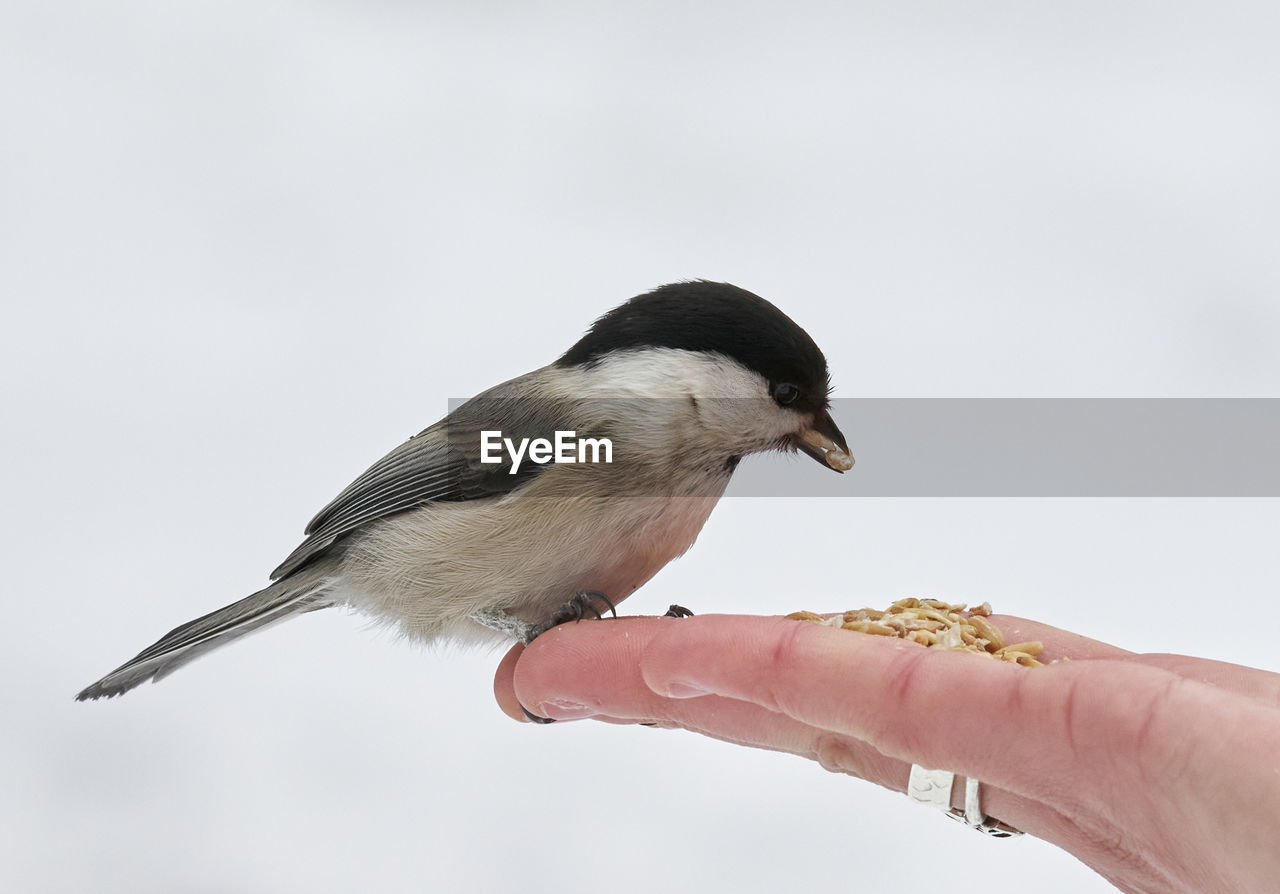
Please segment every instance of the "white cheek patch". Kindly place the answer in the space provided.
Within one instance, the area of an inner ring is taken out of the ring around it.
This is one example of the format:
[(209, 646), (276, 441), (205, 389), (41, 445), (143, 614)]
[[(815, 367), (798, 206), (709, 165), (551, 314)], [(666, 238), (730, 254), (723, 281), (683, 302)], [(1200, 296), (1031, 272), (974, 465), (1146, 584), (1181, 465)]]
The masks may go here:
[(715, 454), (742, 455), (781, 447), (789, 436), (801, 434), (807, 417), (777, 404), (770, 395), (768, 383), (760, 374), (723, 355), (682, 350), (647, 348), (602, 357), (593, 368), (569, 370), (571, 377), (556, 382), (556, 389), (578, 398), (635, 399), (633, 411), (619, 415), (618, 439), (632, 445), (644, 444), (648, 450), (675, 450), (671, 437), (678, 437), (685, 452), (706, 451)]

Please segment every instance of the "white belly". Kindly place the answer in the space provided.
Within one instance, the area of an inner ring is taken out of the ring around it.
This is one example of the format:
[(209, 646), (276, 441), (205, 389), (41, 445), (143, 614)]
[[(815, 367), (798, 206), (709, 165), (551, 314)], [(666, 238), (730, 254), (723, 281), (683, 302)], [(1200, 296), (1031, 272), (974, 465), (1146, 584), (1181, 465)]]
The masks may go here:
[(527, 622), (540, 622), (575, 594), (586, 591), (601, 592), (617, 605), (692, 545), (719, 498), (724, 482), (700, 496), (635, 497), (592, 499), (523, 496), (486, 503), (436, 503), (371, 525), (347, 546), (333, 596), (415, 638), (430, 640), (445, 635), (469, 639), (494, 639), (494, 634), (469, 620), (477, 612), (504, 612)]

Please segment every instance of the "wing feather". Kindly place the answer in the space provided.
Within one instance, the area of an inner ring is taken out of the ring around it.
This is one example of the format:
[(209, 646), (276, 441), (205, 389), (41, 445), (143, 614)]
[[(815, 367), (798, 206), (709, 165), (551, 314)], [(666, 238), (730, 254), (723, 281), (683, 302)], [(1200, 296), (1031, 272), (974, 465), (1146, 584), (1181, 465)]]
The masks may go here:
[[(507, 437), (553, 438), (555, 430), (575, 428), (573, 417), (579, 416), (578, 407), (573, 401), (541, 399), (537, 381), (523, 385), (519, 379), (500, 385), (461, 405), (444, 419), (399, 445), (358, 477), (312, 519), (306, 529), (307, 537), (272, 574), (273, 580), (292, 573), (326, 551), (343, 537), (372, 522), (431, 503), (500, 498), (529, 482), (546, 467), (525, 460), (513, 476), (506, 455), (499, 464), (480, 464), (480, 431), (499, 430)], [(519, 393), (529, 393), (535, 396), (517, 399), (506, 396), (514, 388)], [(542, 370), (521, 378), (526, 380), (545, 374)]]

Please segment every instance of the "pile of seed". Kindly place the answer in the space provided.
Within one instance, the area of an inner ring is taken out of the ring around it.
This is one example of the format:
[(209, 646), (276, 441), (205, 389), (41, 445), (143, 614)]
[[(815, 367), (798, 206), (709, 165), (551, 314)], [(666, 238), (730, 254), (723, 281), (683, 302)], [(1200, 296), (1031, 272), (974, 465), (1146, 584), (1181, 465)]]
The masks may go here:
[(787, 615), (789, 619), (810, 622), (874, 635), (893, 636), (914, 641), (928, 647), (973, 652), (1026, 666), (1043, 666), (1038, 657), (1043, 651), (1042, 642), (1034, 641), (1006, 644), (1000, 630), (987, 619), (992, 610), (988, 602), (969, 611), (964, 604), (952, 605), (939, 600), (910, 597), (896, 601), (887, 610), (863, 609), (827, 617), (806, 610)]

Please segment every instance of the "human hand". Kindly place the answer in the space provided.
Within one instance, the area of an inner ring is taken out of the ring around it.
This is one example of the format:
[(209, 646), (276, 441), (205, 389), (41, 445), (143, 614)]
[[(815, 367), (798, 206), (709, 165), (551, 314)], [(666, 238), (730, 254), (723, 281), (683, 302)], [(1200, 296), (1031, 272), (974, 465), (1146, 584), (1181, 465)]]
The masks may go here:
[(523, 705), (536, 715), (561, 720), (585, 718), (686, 729), (729, 742), (806, 756), (831, 771), (846, 773), (904, 792), (912, 763), (980, 779), (983, 812), (1068, 850), (1123, 890), (1148, 892), (1271, 891), (1280, 884), (1280, 674), (1180, 655), (1138, 654), (1021, 618), (991, 616), (1008, 641), (1042, 640), (1048, 667), (1027, 668), (970, 654), (925, 648), (914, 643), (771, 617), (706, 615), (687, 619), (636, 618), (563, 625), (508, 653), (498, 668), (494, 691), (505, 713), (524, 721)]

